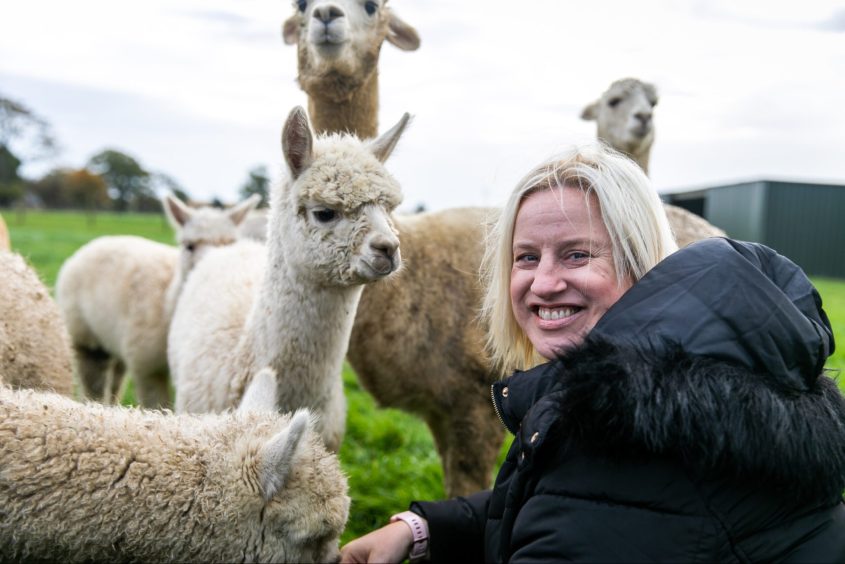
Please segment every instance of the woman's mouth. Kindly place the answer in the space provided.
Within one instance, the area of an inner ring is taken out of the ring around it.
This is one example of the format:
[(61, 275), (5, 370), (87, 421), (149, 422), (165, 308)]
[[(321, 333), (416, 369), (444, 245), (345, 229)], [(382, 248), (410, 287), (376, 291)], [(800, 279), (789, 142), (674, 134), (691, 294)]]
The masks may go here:
[(537, 307), (537, 314), (543, 321), (554, 321), (564, 319), (570, 317), (579, 311), (580, 311), (580, 308), (572, 307), (556, 307), (552, 308), (546, 307)]

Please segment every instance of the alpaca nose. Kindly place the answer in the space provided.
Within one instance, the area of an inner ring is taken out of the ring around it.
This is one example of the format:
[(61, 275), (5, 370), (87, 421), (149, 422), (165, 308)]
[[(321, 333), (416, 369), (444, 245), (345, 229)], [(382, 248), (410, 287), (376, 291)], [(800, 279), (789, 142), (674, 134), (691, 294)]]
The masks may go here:
[(398, 239), (389, 237), (382, 235), (374, 236), (370, 243), (370, 247), (373, 252), (373, 256), (369, 262), (371, 267), (377, 272), (382, 275), (386, 275), (397, 268), (399, 248), (399, 243)]
[(328, 24), (334, 20), (344, 16), (345, 15), (341, 8), (333, 4), (329, 4), (316, 7), (313, 12), (313, 16), (324, 24)]
[(649, 112), (638, 112), (635, 114), (635, 118), (640, 121), (643, 126), (648, 125), (652, 118), (652, 114)]

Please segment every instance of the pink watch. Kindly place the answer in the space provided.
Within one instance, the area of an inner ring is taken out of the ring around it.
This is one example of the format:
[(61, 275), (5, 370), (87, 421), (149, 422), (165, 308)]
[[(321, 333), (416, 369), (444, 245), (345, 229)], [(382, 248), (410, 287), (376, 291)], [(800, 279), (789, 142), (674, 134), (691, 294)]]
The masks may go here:
[(410, 511), (405, 511), (394, 515), (390, 518), (390, 522), (403, 521), (410, 527), (413, 537), (413, 544), (409, 556), (409, 561), (413, 562), (422, 559), (427, 553), (428, 548), (429, 534), (427, 524), (425, 520), (415, 513)]

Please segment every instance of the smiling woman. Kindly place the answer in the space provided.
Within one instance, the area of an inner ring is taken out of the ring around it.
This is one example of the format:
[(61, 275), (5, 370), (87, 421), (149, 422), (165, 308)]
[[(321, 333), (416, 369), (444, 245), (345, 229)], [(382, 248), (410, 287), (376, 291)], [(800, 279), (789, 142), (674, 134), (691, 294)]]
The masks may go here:
[(501, 367), (525, 369), (545, 358), (547, 362), (493, 384), (492, 397), (496, 413), (515, 438), (491, 490), (437, 502), (412, 502), (410, 510), (393, 516), (389, 524), (346, 545), (341, 552), (343, 562), (399, 562), (404, 559), (473, 562), (598, 561), (802, 561), (839, 562), (845, 560), (845, 505), (840, 494), (845, 486), (845, 399), (823, 369), (833, 346), (832, 330), (815, 288), (795, 264), (764, 246), (714, 237), (677, 250), (661, 203), (638, 165), (602, 144), (574, 149), (533, 169), (513, 192), (500, 217), (488, 253), (486, 314), (491, 323), (489, 342)]

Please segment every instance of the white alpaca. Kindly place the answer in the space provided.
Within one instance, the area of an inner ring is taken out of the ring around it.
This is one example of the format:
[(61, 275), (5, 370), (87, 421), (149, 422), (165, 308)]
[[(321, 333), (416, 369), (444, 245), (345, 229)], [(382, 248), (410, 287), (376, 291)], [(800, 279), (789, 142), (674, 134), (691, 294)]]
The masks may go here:
[(169, 194), (163, 198), (163, 207), (176, 233), (179, 249), (136, 236), (104, 236), (87, 243), (65, 261), (57, 277), (56, 295), (74, 347), (76, 371), (83, 393), (88, 397), (108, 403), (117, 401), (124, 372), (128, 371), (133, 378), (139, 403), (145, 407), (164, 407), (170, 405), (166, 347), (168, 329), (175, 303), (187, 275), (209, 248), (234, 243), (238, 225), (259, 200), (257, 195), (225, 211), (212, 208), (191, 209)]
[[(362, 385), (382, 405), (406, 410), (423, 418), (431, 429), (443, 466), (447, 495), (463, 495), (488, 487), (504, 432), (489, 403), (489, 385), (496, 379), (484, 349), (485, 329), (476, 319), (482, 301), (478, 275), (487, 220), (497, 212), (491, 208), (458, 208), (410, 216), (394, 216), (407, 265), (394, 277), (365, 287), (358, 309), (347, 356)], [(350, 131), (362, 136), (374, 136), (378, 122), (378, 54), (384, 39), (403, 50), (418, 49), (420, 42), (417, 32), (401, 20), (382, 1), (363, 3), (352, 0), (308, 0), (284, 25), (285, 42), (298, 45), (298, 81), (308, 96), (310, 113), (317, 129), (330, 132)]]
[(276, 383), (270, 370), (260, 371), (236, 413), (196, 416), (79, 402), (51, 394), (0, 387), (0, 551), (3, 561), (232, 562), (328, 562), (338, 560), (338, 540), (348, 517), (347, 483), (336, 456), (328, 454), (314, 431), (311, 417), (305, 411), (283, 416), (274, 411)]
[(52, 391), (71, 396), (73, 389), (70, 341), (59, 311), (48, 290), (35, 271), (20, 255), (0, 250), (0, 381), (10, 386)]
[[(655, 85), (632, 78), (625, 78), (613, 82), (601, 97), (584, 108), (581, 115), (582, 120), (597, 121), (597, 137), (615, 149), (627, 155), (633, 160), (648, 174), (650, 154), (655, 138), (655, 130), (653, 118), (653, 109), (659, 101)], [(724, 231), (711, 224), (699, 216), (679, 207), (664, 203), (664, 206), (679, 247), (707, 237), (726, 236)]]
[(375, 137), (378, 129), (378, 63), (381, 46), (385, 40), (402, 50), (413, 51), (419, 47), (420, 41), (417, 32), (386, 6), (386, 0), (302, 0), (294, 3), (297, 12), (283, 24), (283, 39), (288, 44), (298, 44), (298, 82), (308, 96), (308, 108), (315, 131), (319, 133), (348, 132), (363, 138)]
[(399, 245), (389, 214), (401, 200), (401, 189), (383, 166), (408, 122), (407, 114), (389, 131), (367, 145), (349, 135), (335, 135), (313, 139), (304, 110), (296, 107), (287, 118), (282, 135), (282, 149), (291, 177), (272, 193), (267, 245), (245, 240), (210, 253), (189, 277), (174, 314), (168, 345), (169, 364), (176, 381), (176, 412), (222, 411), (237, 404), (248, 381), (259, 368), (270, 365), (279, 375), (279, 409), (284, 412), (305, 406), (318, 415), (321, 434), (330, 450), (338, 450), (345, 428), (345, 403), (340, 373), (362, 285), (386, 277), (400, 265)]

